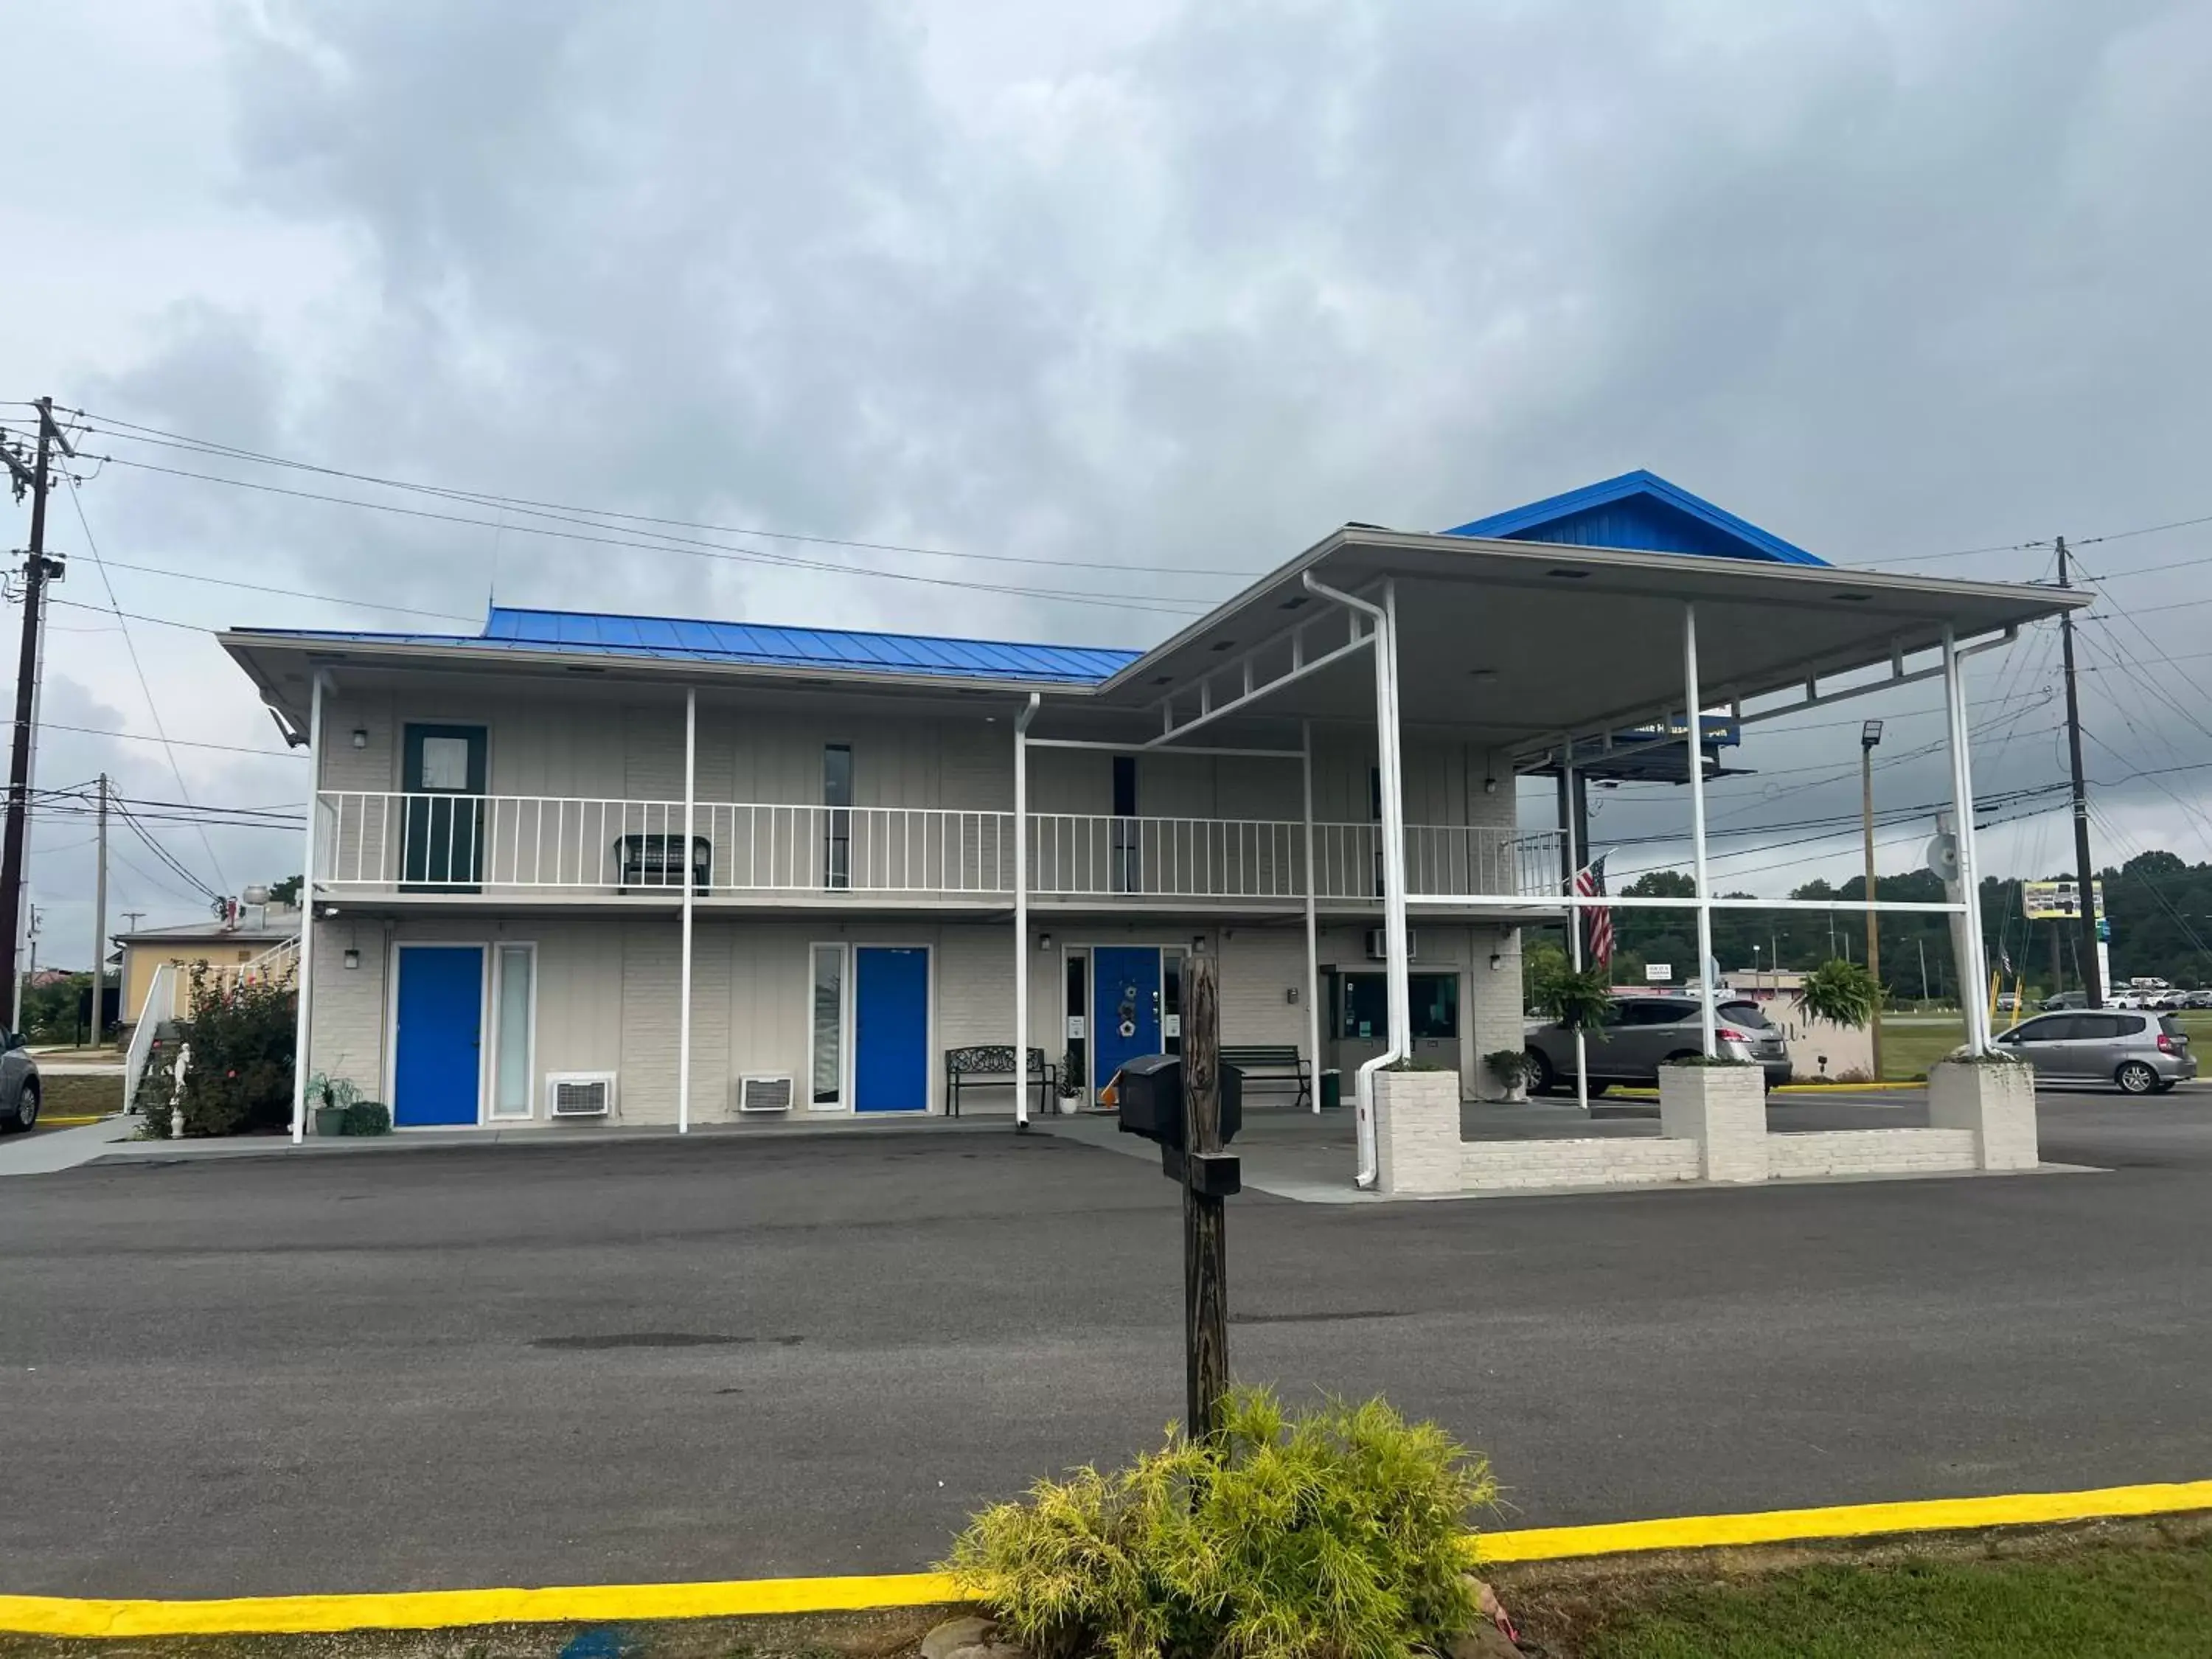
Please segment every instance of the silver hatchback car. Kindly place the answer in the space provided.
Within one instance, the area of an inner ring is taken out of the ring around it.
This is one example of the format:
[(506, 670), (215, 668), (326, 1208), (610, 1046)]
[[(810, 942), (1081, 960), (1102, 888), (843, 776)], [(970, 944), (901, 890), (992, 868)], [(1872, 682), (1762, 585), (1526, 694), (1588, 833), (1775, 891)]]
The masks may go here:
[[(1631, 994), (1616, 996), (1604, 1031), (1591, 1033), (1586, 1047), (1588, 1069), (1594, 1093), (1614, 1084), (1655, 1085), (1660, 1064), (1680, 1056), (1698, 1054), (1702, 1049), (1702, 1021), (1698, 1000), (1680, 994)], [(1717, 1044), (1724, 1056), (1760, 1064), (1769, 1086), (1790, 1081), (1790, 1061), (1785, 1041), (1756, 1004), (1730, 996), (1717, 1005)], [(1553, 1023), (1533, 1023), (1525, 1029), (1524, 1042), (1535, 1072), (1529, 1083), (1532, 1094), (1574, 1086), (1574, 1034)]]
[(2180, 1023), (2164, 1014), (2106, 1010), (2049, 1012), (2016, 1025), (1994, 1039), (2002, 1048), (2033, 1065), (2039, 1083), (2112, 1085), (2131, 1096), (2163, 1092), (2197, 1074), (2197, 1064)]

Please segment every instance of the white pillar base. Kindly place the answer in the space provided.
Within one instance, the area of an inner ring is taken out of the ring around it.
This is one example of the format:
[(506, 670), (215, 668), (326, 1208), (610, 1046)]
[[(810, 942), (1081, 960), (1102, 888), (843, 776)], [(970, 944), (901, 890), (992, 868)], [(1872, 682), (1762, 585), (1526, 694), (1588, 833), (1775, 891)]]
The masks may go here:
[(1929, 1075), (1929, 1109), (1930, 1127), (1972, 1130), (1976, 1136), (1978, 1167), (1985, 1170), (2036, 1169), (2040, 1161), (2033, 1069), (2017, 1063), (1967, 1063), (1942, 1061), (1931, 1067)]
[(1456, 1072), (1384, 1069), (1374, 1073), (1374, 1110), (1378, 1193), (1398, 1196), (1458, 1193), (1464, 1186), (1460, 1119), (1460, 1085)]
[(1770, 1173), (1766, 1139), (1764, 1072), (1757, 1066), (1662, 1066), (1659, 1067), (1662, 1137), (1697, 1142), (1700, 1174), (1705, 1180), (1726, 1182), (1765, 1182)]

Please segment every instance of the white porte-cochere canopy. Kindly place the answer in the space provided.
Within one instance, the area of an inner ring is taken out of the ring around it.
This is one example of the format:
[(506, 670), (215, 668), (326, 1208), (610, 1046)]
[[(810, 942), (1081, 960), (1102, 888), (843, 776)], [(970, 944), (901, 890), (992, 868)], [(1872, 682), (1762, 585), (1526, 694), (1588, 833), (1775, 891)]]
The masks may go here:
[[(1389, 1020), (1386, 1048), (1359, 1068), (1360, 1184), (1374, 1179), (1373, 1075), (1411, 1054), (1407, 908), (1442, 903), (1538, 914), (1600, 902), (1693, 909), (1701, 959), (1711, 957), (1711, 913), (1717, 905), (1840, 908), (1819, 901), (1722, 900), (1708, 881), (1700, 737), (1711, 710), (1745, 722), (1922, 679), (1940, 678), (1945, 689), (1961, 894), (1975, 891), (1972, 774), (1961, 671), (1964, 654), (2008, 641), (2022, 626), (2087, 601), (2090, 596), (2037, 587), (1885, 575), (1804, 564), (1387, 532), (1346, 526), (1089, 693), (1046, 697), (1044, 720), (1024, 720), (1017, 738), (1018, 771), (1029, 744), (1274, 755), (1310, 763), (1310, 725), (1372, 710), (1377, 733)], [(1573, 771), (1628, 738), (1676, 732), (1686, 748), (1695, 896), (1686, 898), (1582, 898), (1572, 893), (1425, 893), (1408, 885), (1401, 756), (1408, 727), (1436, 728), (1513, 757), (1516, 768)], [(1977, 981), (1984, 957), (1977, 908), (1956, 899), (1936, 904), (1878, 901), (1871, 908), (1952, 913)], [(1705, 1049), (1715, 1049), (1714, 985), (1701, 975)], [(1969, 999), (1968, 1042), (1978, 1050), (1989, 1043), (1986, 1012)]]

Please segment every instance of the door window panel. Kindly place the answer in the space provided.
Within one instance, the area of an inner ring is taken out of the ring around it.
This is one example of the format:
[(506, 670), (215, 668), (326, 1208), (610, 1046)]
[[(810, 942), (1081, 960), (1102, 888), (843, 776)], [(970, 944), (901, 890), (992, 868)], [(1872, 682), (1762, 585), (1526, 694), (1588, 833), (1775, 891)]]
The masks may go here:
[(499, 992), (493, 1116), (506, 1118), (527, 1118), (532, 1115), (532, 1017), (535, 951), (527, 946), (502, 945), (498, 950)]
[(427, 792), (461, 793), (468, 790), (470, 743), (461, 737), (424, 736), (422, 744), (420, 788)]
[(840, 945), (812, 946), (811, 984), (811, 1053), (810, 1103), (815, 1109), (833, 1109), (842, 1107), (843, 1017), (845, 949)]

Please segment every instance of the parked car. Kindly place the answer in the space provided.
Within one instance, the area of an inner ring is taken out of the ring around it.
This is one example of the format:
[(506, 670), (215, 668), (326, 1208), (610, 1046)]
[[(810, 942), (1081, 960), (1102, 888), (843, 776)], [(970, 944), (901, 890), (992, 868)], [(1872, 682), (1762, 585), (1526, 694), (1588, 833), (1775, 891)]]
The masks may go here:
[(2015, 1013), (2020, 1011), (2021, 999), (2015, 992), (2002, 992), (1998, 996), (1996, 1005), (1998, 1012), (2007, 1013)]
[(28, 1131), (36, 1125), (40, 1109), (42, 1089), (38, 1066), (26, 1047), (27, 1039), (19, 1032), (0, 1033), (0, 1133)]
[(2045, 998), (2040, 1004), (2041, 1010), (2047, 1012), (2080, 1009), (2087, 1007), (2086, 994), (2077, 991), (2061, 991)]
[[(1702, 1053), (1701, 1006), (1697, 998), (1674, 994), (1626, 994), (1613, 998), (1611, 1015), (1601, 1032), (1590, 1032), (1586, 1046), (1588, 1070), (1593, 1093), (1615, 1084), (1655, 1085), (1662, 1062)], [(1790, 1080), (1790, 1063), (1784, 1039), (1755, 1003), (1730, 997), (1717, 1005), (1717, 1043), (1723, 1056), (1761, 1064), (1768, 1086)], [(1534, 1066), (1531, 1092), (1572, 1088), (1575, 1074), (1575, 1034), (1554, 1023), (1532, 1022), (1526, 1030), (1526, 1045)]]
[(2192, 1010), (2212, 1009), (2212, 989), (2201, 989), (2186, 993), (2185, 999), (2185, 1006)]
[(2038, 1083), (2112, 1084), (2131, 1096), (2166, 1091), (2197, 1074), (2197, 1064), (2180, 1024), (2168, 1016), (2112, 1009), (2042, 1014), (1997, 1036), (1996, 1042), (2034, 1067)]

